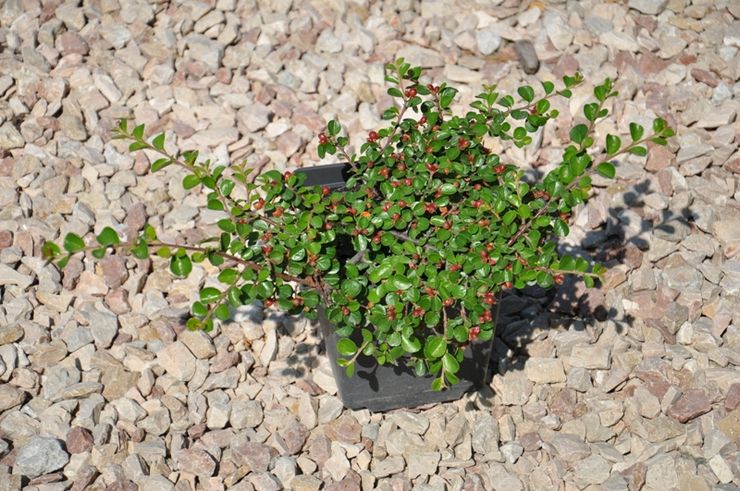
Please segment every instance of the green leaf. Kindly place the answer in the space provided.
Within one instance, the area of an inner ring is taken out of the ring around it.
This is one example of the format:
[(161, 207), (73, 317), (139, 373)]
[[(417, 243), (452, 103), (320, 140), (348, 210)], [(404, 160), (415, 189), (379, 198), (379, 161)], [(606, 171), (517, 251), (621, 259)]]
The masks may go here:
[(569, 232), (569, 228), (566, 222), (561, 219), (557, 219), (554, 224), (554, 230), (556, 234), (562, 237), (568, 236)]
[(571, 270), (575, 269), (576, 260), (571, 256), (567, 255), (562, 257), (560, 261), (560, 265), (559, 269), (566, 270)]
[(164, 152), (165, 134), (161, 133), (154, 138), (152, 142), (152, 146), (156, 149)]
[(220, 200), (216, 199), (209, 199), (207, 203), (207, 207), (209, 210), (222, 211), (225, 209), (223, 204)]
[(391, 87), (387, 89), (387, 91), (388, 95), (392, 96), (392, 97), (403, 98), (403, 93), (396, 87)]
[(598, 116), (598, 104), (594, 103), (590, 103), (585, 105), (583, 109), (585, 117), (591, 122), (595, 121)]
[(100, 259), (101, 259), (105, 256), (105, 252), (106, 252), (105, 248), (99, 248), (92, 250), (92, 254), (95, 258)]
[(355, 369), (356, 365), (353, 361), (353, 363), (349, 363), (345, 368), (345, 372), (347, 377), (353, 377), (355, 373)]
[(145, 126), (144, 124), (139, 124), (141, 125), (136, 126), (133, 131), (132, 133), (135, 139), (139, 139), (139, 140), (143, 139), (144, 136)]
[(218, 319), (222, 321), (228, 320), (230, 316), (230, 311), (228, 305), (224, 303), (219, 305), (214, 310), (214, 316)]
[(618, 136), (607, 134), (606, 139), (606, 150), (609, 155), (613, 155), (617, 153), (621, 146), (621, 140)]
[(453, 373), (453, 374), (459, 371), (460, 366), (459, 363), (453, 355), (447, 352), (444, 355), (442, 359), (442, 364), (446, 372)]
[(72, 254), (81, 251), (85, 249), (85, 244), (83, 240), (77, 235), (73, 233), (68, 233), (65, 238), (63, 244), (64, 249), (68, 252)]
[(105, 247), (119, 244), (120, 240), (118, 235), (115, 230), (110, 227), (105, 227), (101, 232), (96, 238), (99, 244)]
[(49, 241), (45, 241), (42, 246), (42, 259), (52, 259), (59, 255), (61, 251), (58, 245), (54, 243)]
[(613, 164), (608, 162), (603, 162), (597, 166), (596, 171), (601, 175), (607, 178), (612, 179), (614, 178), (616, 173), (615, 168)]
[(58, 268), (62, 269), (65, 268), (69, 261), (71, 257), (71, 255), (68, 255), (66, 256), (57, 262), (57, 264)]
[(580, 144), (586, 137), (588, 133), (588, 127), (584, 124), (579, 124), (571, 129), (570, 133), (570, 137), (573, 142)]
[(629, 153), (640, 156), (645, 156), (647, 155), (647, 151), (646, 147), (640, 146), (636, 146), (638, 147), (630, 148)]
[(640, 125), (634, 122), (629, 124), (630, 134), (633, 141), (637, 141), (641, 139), (644, 133), (644, 128)]
[(412, 287), (412, 282), (408, 278), (401, 276), (396, 275), (389, 281), (395, 290), (406, 290)]
[(533, 89), (531, 86), (525, 85), (526, 86), (522, 86), (517, 89), (518, 94), (526, 101), (528, 102), (532, 102), (535, 94)]
[(373, 283), (378, 283), (382, 279), (387, 278), (393, 271), (393, 266), (388, 262), (384, 262), (370, 272), (368, 278)]
[(446, 353), (447, 349), (447, 345), (445, 341), (442, 337), (438, 336), (430, 336), (426, 340), (424, 348), (424, 356), (427, 358), (436, 359), (442, 357)]
[(553, 92), (554, 88), (554, 83), (549, 81), (543, 81), (541, 83), (546, 94), (548, 95)]
[(354, 356), (357, 352), (358, 348), (354, 341), (348, 338), (340, 338), (337, 343), (337, 349), (340, 355), (347, 356)]
[(182, 183), (183, 188), (187, 190), (191, 189), (200, 184), (200, 178), (196, 176), (191, 174), (192, 175), (188, 175), (183, 178)]
[(328, 131), (331, 136), (335, 136), (340, 133), (341, 129), (341, 127), (338, 122), (334, 120), (330, 120), (327, 127)]
[(442, 109), (448, 109), (452, 101), (457, 93), (457, 89), (450, 87), (445, 87), (442, 91), (440, 97), (440, 105)]
[(218, 276), (218, 280), (222, 283), (229, 284), (233, 284), (236, 280), (238, 273), (234, 268), (228, 268), (221, 271)]
[(440, 190), (443, 195), (451, 195), (456, 193), (457, 192), (457, 188), (454, 184), (447, 182), (449, 183), (445, 183), (440, 186)]
[(155, 161), (151, 166), (151, 172), (156, 172), (171, 164), (171, 160), (170, 160), (166, 158), (160, 158)]
[(421, 344), (419, 340), (415, 337), (401, 336), (401, 344), (405, 351), (409, 353), (415, 353), (421, 349)]
[(438, 392), (442, 391), (445, 387), (443, 378), (442, 377), (438, 377), (433, 380), (431, 387), (433, 391)]
[(147, 259), (149, 256), (149, 251), (146, 242), (141, 239), (136, 246), (131, 249), (131, 252), (134, 257), (138, 259)]
[(200, 290), (200, 301), (205, 304), (213, 303), (219, 299), (222, 293), (216, 288), (212, 287), (205, 287)]
[(235, 186), (235, 182), (233, 180), (229, 179), (224, 179), (219, 183), (219, 187), (221, 194), (228, 197), (231, 193)]
[(653, 129), (655, 133), (660, 133), (667, 127), (667, 123), (664, 119), (660, 118), (656, 118), (653, 122)]
[(187, 255), (179, 256), (171, 256), (170, 264), (170, 268), (171, 272), (177, 276), (182, 277), (187, 277), (192, 270), (192, 264), (190, 259)]
[(362, 286), (360, 282), (354, 279), (349, 279), (342, 282), (342, 292), (347, 296), (352, 298), (357, 297), (362, 290)]

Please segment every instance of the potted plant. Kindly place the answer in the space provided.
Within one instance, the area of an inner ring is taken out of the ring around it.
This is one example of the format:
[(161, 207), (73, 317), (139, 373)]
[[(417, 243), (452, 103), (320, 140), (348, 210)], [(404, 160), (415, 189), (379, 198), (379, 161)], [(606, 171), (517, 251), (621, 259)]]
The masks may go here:
[(152, 173), (174, 164), (188, 171), (181, 184), (188, 190), (201, 185), (207, 189), (207, 208), (225, 213), (217, 225), (220, 233), (197, 244), (173, 244), (160, 241), (154, 228), (147, 224), (139, 236), (122, 239), (113, 227), (102, 228), (91, 245), (75, 234), (67, 234), (61, 246), (47, 241), (42, 253), (62, 268), (73, 254), (88, 251), (98, 259), (111, 250), (143, 259), (153, 254), (168, 261), (172, 274), (186, 278), (195, 263), (207, 261), (221, 269), (218, 278), (223, 287), (202, 287), (192, 306), (187, 328), (211, 330), (215, 320), (228, 320), (232, 308), (256, 301), (293, 313), (320, 319), (341, 396), (346, 406), (380, 410), (456, 398), (465, 390), (484, 383), (494, 331), (494, 306), (501, 291), (536, 283), (545, 289), (562, 282), (565, 274), (578, 274), (591, 287), (605, 269), (582, 258), (559, 256), (554, 238), (569, 235), (568, 220), (574, 207), (589, 199), (592, 174), (615, 177), (614, 157), (628, 153), (645, 156), (647, 141), (664, 145), (673, 132), (662, 119), (655, 119), (650, 135), (639, 124), (630, 124), (630, 142), (623, 145), (619, 136), (607, 135), (603, 147), (594, 146), (594, 124), (608, 115), (607, 102), (617, 94), (610, 79), (594, 88), (595, 102), (584, 105), (584, 121), (573, 126), (561, 162), (539, 182), (527, 182), (523, 170), (504, 161), (486, 145), (491, 138), (522, 147), (558, 112), (550, 107), (551, 97), (570, 97), (572, 88), (582, 83), (582, 75), (565, 76), (559, 89), (551, 82), (542, 82), (539, 96), (531, 86), (518, 87), (518, 98), (498, 93), (495, 86), (485, 86), (466, 113), (452, 114), (456, 88), (422, 82), (422, 70), (401, 60), (387, 65), (388, 94), (400, 102), (382, 113), (389, 126), (369, 133), (356, 154), (350, 151), (348, 138), (335, 120), (319, 135), (318, 156), (339, 154), (346, 164), (318, 167), (295, 173), (270, 170), (252, 179), (247, 164), (217, 165), (199, 159), (196, 151), (177, 152), (166, 147), (164, 133), (147, 140), (143, 124), (132, 128), (122, 120), (113, 137), (131, 141), (129, 151), (145, 150), (159, 156), (151, 165)]

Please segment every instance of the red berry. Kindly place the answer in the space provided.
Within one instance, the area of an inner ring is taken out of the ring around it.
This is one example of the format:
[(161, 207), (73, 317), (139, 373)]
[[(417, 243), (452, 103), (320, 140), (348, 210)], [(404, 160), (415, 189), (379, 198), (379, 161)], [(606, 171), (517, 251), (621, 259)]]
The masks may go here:
[(444, 300), (443, 304), (445, 307), (449, 307), (453, 305), (454, 304), (454, 300), (451, 298), (447, 298), (449, 299)]
[(260, 198), (259, 198), (257, 202), (254, 203), (254, 208), (257, 210), (262, 209), (265, 203), (264, 199)]
[(469, 141), (463, 138), (461, 138), (458, 143), (458, 146), (460, 150), (465, 150), (469, 145)]
[(505, 165), (503, 164), (498, 164), (494, 169), (495, 172), (499, 174), (503, 173), (505, 170)]
[(436, 211), (436, 207), (434, 203), (427, 203), (425, 206), (425, 208), (426, 212), (432, 214)]
[(438, 165), (436, 164), (430, 164), (432, 163), (428, 164), (427, 163), (426, 167), (429, 171), (433, 173), (437, 171), (438, 169)]
[(398, 206), (402, 208), (403, 208), (408, 204), (403, 200), (399, 200), (398, 202)]
[(420, 118), (419, 123), (419, 124), (423, 125), (427, 123), (427, 119), (426, 115), (424, 115)]
[(470, 341), (474, 340), (478, 338), (480, 332), (480, 328), (477, 326), (475, 326), (469, 329), (469, 339)]
[(511, 289), (513, 287), (513, 283), (510, 281), (508, 281), (503, 284), (504, 288), (509, 289)]
[(285, 181), (286, 180), (287, 180), (294, 174), (290, 171), (286, 171), (283, 176)]
[(350, 312), (349, 308), (345, 306), (345, 307), (342, 308), (342, 313), (344, 316), (348, 316), (350, 313)]
[(413, 183), (412, 179), (408, 178), (404, 179), (404, 184), (407, 186), (411, 186)]
[(557, 274), (553, 276), (553, 278), (554, 282), (558, 285), (562, 285), (564, 283), (564, 279), (565, 279), (563, 274)]
[(324, 144), (328, 142), (328, 138), (327, 137), (324, 133), (320, 133), (318, 136), (319, 142), (322, 144)]
[(284, 212), (284, 209), (280, 207), (278, 207), (274, 210), (273, 215), (275, 217), (279, 217), (283, 216)]
[(368, 138), (366, 139), (370, 142), (374, 142), (378, 140), (379, 138), (379, 134), (374, 130), (373, 130), (368, 133)]
[(415, 88), (411, 87), (407, 89), (406, 88), (405, 95), (408, 98), (412, 98), (416, 96), (417, 95), (417, 91)]
[(393, 188), (396, 188), (400, 186), (402, 184), (398, 181), (394, 181), (390, 183)]
[(263, 303), (266, 308), (272, 307), (271, 306), (275, 303), (274, 299), (270, 298), (263, 300)]
[(272, 246), (268, 245), (266, 245), (262, 247), (263, 254), (265, 255), (269, 255), (272, 251), (273, 250)]
[(398, 213), (394, 213), (391, 218), (395, 221), (399, 220), (400, 218), (400, 214)]

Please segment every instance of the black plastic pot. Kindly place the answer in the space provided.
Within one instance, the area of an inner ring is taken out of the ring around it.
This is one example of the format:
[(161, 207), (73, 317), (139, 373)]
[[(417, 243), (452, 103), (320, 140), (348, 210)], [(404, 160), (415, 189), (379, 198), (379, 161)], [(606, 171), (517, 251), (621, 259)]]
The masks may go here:
[[(324, 340), (338, 389), (339, 396), (346, 408), (355, 409), (366, 408), (372, 411), (385, 411), (402, 407), (408, 408), (426, 404), (459, 399), (464, 393), (481, 388), (486, 382), (492, 345), (492, 341), (471, 343), (465, 351), (460, 370), (457, 374), (461, 382), (450, 388), (437, 393), (431, 389), (433, 376), (416, 377), (412, 368), (402, 365), (378, 365), (375, 359), (362, 355), (357, 358), (355, 375), (349, 378), (342, 367), (338, 366), (337, 361), (340, 357), (336, 347), (338, 338), (335, 332), (335, 326), (325, 317), (323, 309), (319, 309), (319, 318), (321, 334)], [(349, 167), (344, 164), (333, 164), (297, 170), (308, 175), (304, 185), (317, 185), (328, 186), (333, 189), (342, 189), (346, 183)]]

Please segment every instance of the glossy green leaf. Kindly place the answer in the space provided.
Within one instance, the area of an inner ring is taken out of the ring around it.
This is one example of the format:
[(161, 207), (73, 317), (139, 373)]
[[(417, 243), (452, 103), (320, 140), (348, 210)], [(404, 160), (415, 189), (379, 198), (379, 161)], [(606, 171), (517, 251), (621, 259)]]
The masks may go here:
[(413, 353), (418, 352), (421, 348), (421, 342), (415, 337), (411, 337), (401, 336), (401, 344), (407, 353)]
[(615, 177), (616, 173), (615, 168), (613, 164), (609, 162), (604, 162), (597, 165), (596, 171), (601, 175), (607, 178), (612, 179)]
[(206, 304), (212, 303), (218, 300), (221, 296), (221, 292), (217, 288), (211, 287), (203, 287), (200, 292), (200, 301)]
[(85, 244), (83, 240), (77, 235), (73, 233), (68, 233), (65, 238), (63, 244), (64, 250), (70, 253), (75, 253), (81, 251), (85, 249)]
[(345, 356), (354, 356), (357, 352), (358, 348), (355, 342), (348, 338), (340, 338), (337, 343), (337, 349), (340, 355)]
[(162, 133), (158, 135), (152, 140), (152, 146), (156, 149), (162, 151), (164, 151), (165, 138), (165, 135), (166, 134)]
[(96, 238), (97, 241), (100, 245), (105, 247), (120, 244), (120, 239), (116, 231), (110, 227), (105, 227), (101, 232)]
[(629, 128), (631, 137), (633, 141), (637, 141), (641, 139), (644, 133), (644, 127), (634, 122), (629, 124)]
[(442, 337), (438, 336), (430, 336), (426, 341), (424, 347), (424, 356), (427, 358), (434, 359), (442, 357), (447, 351), (447, 347), (446, 343)]
[(447, 352), (442, 358), (442, 363), (444, 368), (446, 372), (453, 373), (453, 374), (459, 371), (460, 366), (458, 361), (456, 360), (454, 356)]
[(192, 263), (190, 259), (186, 254), (180, 257), (176, 256), (172, 256), (170, 262), (170, 269), (173, 274), (180, 277), (187, 277), (192, 271)]
[(533, 88), (530, 86), (522, 86), (517, 89), (518, 94), (523, 98), (521, 99), (523, 99), (528, 102), (532, 102), (534, 100), (534, 96), (535, 94)]
[(580, 144), (586, 137), (588, 133), (588, 127), (584, 124), (579, 124), (575, 126), (570, 130), (570, 137), (573, 142)]
[(606, 150), (609, 155), (613, 155), (617, 153), (621, 146), (621, 140), (618, 136), (607, 134), (606, 139)]

